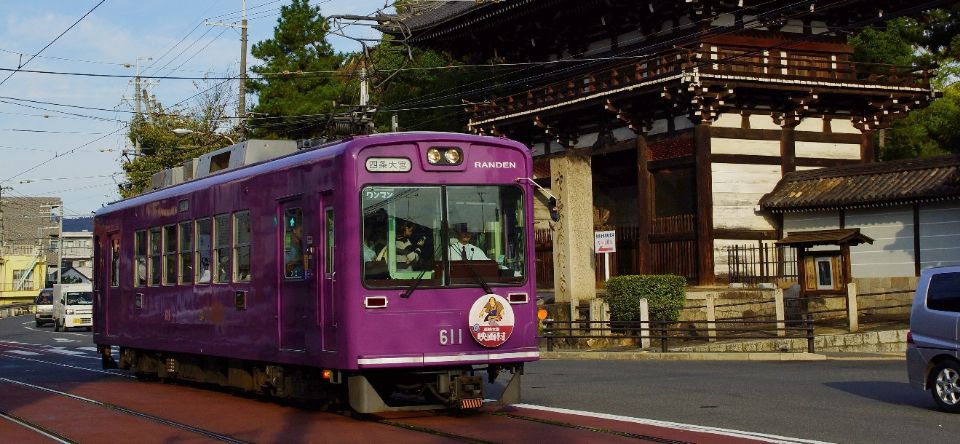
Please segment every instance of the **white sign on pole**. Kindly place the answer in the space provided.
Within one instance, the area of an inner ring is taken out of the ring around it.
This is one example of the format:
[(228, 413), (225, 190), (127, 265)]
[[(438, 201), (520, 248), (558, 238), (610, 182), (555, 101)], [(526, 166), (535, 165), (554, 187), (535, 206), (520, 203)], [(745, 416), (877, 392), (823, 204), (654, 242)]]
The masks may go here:
[(595, 231), (595, 253), (612, 253), (616, 252), (616, 238), (615, 231)]

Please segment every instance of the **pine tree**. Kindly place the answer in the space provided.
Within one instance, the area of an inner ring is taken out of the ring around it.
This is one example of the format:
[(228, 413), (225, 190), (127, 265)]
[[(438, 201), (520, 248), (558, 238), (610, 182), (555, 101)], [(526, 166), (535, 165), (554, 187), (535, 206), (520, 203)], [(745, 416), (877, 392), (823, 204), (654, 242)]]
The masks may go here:
[[(336, 73), (341, 67), (346, 57), (336, 53), (326, 39), (330, 30), (328, 21), (321, 15), (319, 7), (310, 6), (308, 0), (293, 0), (290, 5), (283, 6), (272, 38), (259, 42), (252, 47), (252, 56), (264, 61), (263, 65), (255, 66), (250, 70), (264, 77), (249, 82), (249, 89), (258, 95), (258, 102), (251, 112), (256, 118), (249, 125), (257, 137), (308, 138), (322, 135), (325, 131), (325, 123), (331, 113), (336, 111), (336, 103), (350, 103), (351, 97), (345, 91), (343, 77)], [(288, 73), (281, 76), (275, 73)]]

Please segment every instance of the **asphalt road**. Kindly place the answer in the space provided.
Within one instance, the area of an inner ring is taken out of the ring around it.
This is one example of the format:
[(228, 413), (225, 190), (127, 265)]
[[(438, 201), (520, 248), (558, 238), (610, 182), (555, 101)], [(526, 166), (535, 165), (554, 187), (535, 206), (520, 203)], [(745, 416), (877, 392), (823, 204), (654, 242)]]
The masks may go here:
[[(813, 440), (850, 443), (909, 442), (955, 442), (960, 435), (960, 416), (937, 412), (929, 394), (914, 390), (907, 383), (904, 361), (808, 361), (804, 362), (668, 361), (573, 361), (551, 360), (528, 364), (523, 383), (523, 402), (527, 404), (706, 426)], [(88, 332), (54, 333), (50, 327), (35, 328), (30, 317), (0, 319), (0, 377), (28, 379), (38, 383), (55, 380), (59, 372), (69, 372), (76, 379), (77, 367), (94, 370), (100, 365)], [(48, 345), (59, 351), (58, 366), (31, 361), (30, 356), (16, 353), (16, 342)], [(112, 377), (95, 371), (84, 371), (90, 380)]]
[(929, 393), (912, 389), (907, 382), (905, 361), (810, 361), (806, 362), (688, 361), (572, 361), (552, 360), (534, 363), (527, 368), (522, 397), (525, 403), (684, 423), (824, 441), (854, 443), (953, 442), (960, 440), (960, 416), (936, 411)]

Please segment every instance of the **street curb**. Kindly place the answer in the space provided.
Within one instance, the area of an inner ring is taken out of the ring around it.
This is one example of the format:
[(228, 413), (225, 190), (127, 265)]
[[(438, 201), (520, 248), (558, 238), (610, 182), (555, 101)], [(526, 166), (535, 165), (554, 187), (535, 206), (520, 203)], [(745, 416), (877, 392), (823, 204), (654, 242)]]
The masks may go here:
[(715, 353), (705, 352), (701, 353), (687, 352), (666, 353), (654, 352), (582, 352), (578, 351), (566, 352), (550, 352), (540, 351), (540, 358), (547, 360), (551, 359), (564, 360), (644, 360), (685, 361), (825, 361), (829, 359), (826, 355), (813, 353), (785, 353), (781, 352), (753, 353), (732, 352), (728, 353)]

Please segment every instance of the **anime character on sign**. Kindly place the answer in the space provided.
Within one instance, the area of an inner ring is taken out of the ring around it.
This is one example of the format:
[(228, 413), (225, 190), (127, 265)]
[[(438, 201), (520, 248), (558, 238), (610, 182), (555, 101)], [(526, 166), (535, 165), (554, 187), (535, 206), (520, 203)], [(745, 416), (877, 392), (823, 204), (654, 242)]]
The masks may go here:
[(488, 323), (488, 325), (495, 326), (503, 319), (503, 305), (493, 297), (490, 297), (488, 301), (481, 310), (480, 315), (483, 319), (483, 321)]
[(476, 299), (470, 309), (468, 319), (471, 334), (478, 343), (485, 347), (491, 348), (503, 345), (511, 336), (515, 322), (514, 314), (509, 302), (501, 296), (493, 294), (489, 294)]

